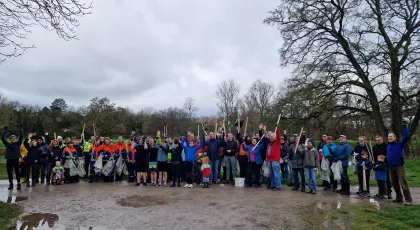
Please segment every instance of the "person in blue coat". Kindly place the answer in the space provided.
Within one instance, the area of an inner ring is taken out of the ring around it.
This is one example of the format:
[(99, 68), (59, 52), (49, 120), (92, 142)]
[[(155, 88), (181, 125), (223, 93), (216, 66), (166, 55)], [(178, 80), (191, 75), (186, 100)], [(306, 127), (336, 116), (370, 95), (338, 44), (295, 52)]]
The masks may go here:
[(392, 201), (395, 203), (403, 203), (403, 193), (406, 202), (405, 205), (412, 205), (412, 199), (410, 191), (405, 177), (404, 154), (404, 147), (407, 142), (409, 136), (408, 131), (406, 124), (404, 124), (403, 135), (402, 139), (400, 142), (396, 140), (396, 136), (393, 132), (388, 134), (387, 157), (388, 166), (390, 167), (390, 173), (392, 185), (396, 193), (396, 199)]
[(185, 153), (185, 168), (187, 184), (183, 187), (186, 188), (192, 188), (193, 186), (193, 172), (194, 164), (196, 161), (196, 152), (197, 150), (203, 148), (204, 139), (203, 137), (198, 146), (194, 146), (194, 141), (188, 141), (186, 137), (181, 143), (184, 149)]
[[(329, 169), (331, 166), (332, 164), (335, 156), (335, 152), (337, 147), (332, 141), (332, 137), (327, 135), (326, 144), (323, 145), (322, 152), (322, 157), (329, 162)], [(334, 180), (334, 176), (332, 170), (330, 169), (330, 180), (329, 184), (328, 181), (324, 181), (325, 186), (324, 191), (327, 191), (332, 189), (333, 192), (336, 192), (337, 188), (337, 182), (338, 181)]]
[[(370, 177), (370, 172), (372, 168), (372, 163), (369, 159), (369, 153), (366, 151), (362, 151), (361, 154), (361, 159), (358, 161), (357, 165), (358, 171), (358, 176), (359, 188), (361, 188), (362, 193), (359, 193), (359, 196), (366, 197), (370, 197), (370, 189), (369, 185)], [(367, 181), (366, 182), (366, 187), (364, 190), (363, 187), (364, 185), (363, 180)], [(363, 177), (363, 171), (365, 171), (365, 177)]]
[(379, 190), (377, 195), (376, 193), (376, 197), (380, 199), (384, 199), (385, 193), (387, 190), (387, 185), (386, 187), (387, 179), (387, 173), (388, 175), (387, 165), (385, 162), (385, 156), (383, 155), (378, 155), (377, 158), (377, 162), (374, 163), (373, 169), (375, 172), (375, 178), (377, 182)]
[(219, 153), (219, 147), (220, 147), (222, 143), (217, 139), (216, 140), (216, 136), (214, 132), (210, 132), (209, 135), (209, 140), (205, 141), (203, 145), (207, 147), (208, 158), (209, 156), (209, 162), (211, 169), (210, 180), (210, 184), (215, 183), (219, 183), (218, 177), (220, 156)]
[(341, 189), (336, 191), (342, 195), (346, 195), (349, 196), (350, 194), (350, 183), (348, 173), (348, 159), (352, 151), (352, 150), (349, 144), (347, 143), (345, 135), (340, 135), (340, 139), (339, 137), (340, 142), (339, 146), (337, 146), (336, 150), (336, 154), (334, 158), (334, 162), (341, 161), (342, 163), (342, 171), (340, 185), (341, 183)]
[(260, 186), (261, 185), (259, 182), (261, 168), (263, 163), (261, 155), (261, 152), (264, 146), (261, 144), (257, 144), (257, 139), (253, 138), (251, 143), (252, 144), (247, 146), (241, 145), (241, 146), (243, 150), (248, 152), (248, 163), (247, 172), (246, 183), (245, 187), (252, 187), (256, 188)]

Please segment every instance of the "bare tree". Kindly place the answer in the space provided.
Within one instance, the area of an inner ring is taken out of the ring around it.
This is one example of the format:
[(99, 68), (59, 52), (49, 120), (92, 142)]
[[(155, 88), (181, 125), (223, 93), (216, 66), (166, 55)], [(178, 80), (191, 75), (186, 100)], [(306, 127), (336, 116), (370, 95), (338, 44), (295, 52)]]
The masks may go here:
[(274, 85), (272, 84), (263, 82), (259, 79), (253, 83), (249, 89), (247, 94), (245, 96), (245, 101), (247, 105), (250, 109), (254, 109), (258, 112), (260, 119), (260, 123), (264, 120), (266, 113), (267, 110), (274, 93)]
[(198, 107), (196, 106), (195, 99), (191, 97), (187, 97), (184, 103), (183, 107), (187, 112), (190, 119), (193, 117), (198, 110)]
[[(397, 136), (401, 136), (401, 130), (402, 117), (413, 116), (410, 127), (410, 133), (414, 134), (420, 119), (420, 91), (415, 89), (419, 87), (418, 82), (420, 54), (420, 1), (368, 0), (343, 1), (339, 0), (325, 1), (313, 0), (282, 0), (279, 7), (270, 12), (270, 16), (263, 21), (268, 24), (277, 26), (283, 37), (284, 42), (282, 47), (279, 51), (281, 56), (281, 64), (285, 66), (290, 65), (295, 67), (294, 77), (295, 85), (310, 84), (313, 89), (321, 92), (319, 100), (334, 98), (340, 103), (331, 108), (336, 111), (342, 111), (350, 116), (361, 114), (369, 116), (374, 120), (377, 133), (382, 133), (385, 127), (384, 118), (391, 116), (391, 126)], [(360, 103), (343, 103), (342, 97), (351, 96), (352, 100)]]
[(219, 109), (219, 112), (228, 119), (226, 123), (227, 124), (235, 119), (235, 111), (237, 111), (237, 101), (239, 96), (240, 90), (240, 86), (234, 79), (224, 80), (221, 84), (218, 84), (216, 92), (216, 96), (220, 101), (217, 105)]
[(75, 29), (79, 24), (77, 18), (86, 14), (90, 14), (91, 4), (83, 3), (82, 0), (58, 0), (54, 1), (36, 0), (25, 1), (19, 0), (9, 0), (5, 1), (0, 1), (0, 22), (1, 26), (0, 31), (0, 57), (0, 63), (7, 58), (20, 56), (26, 49), (35, 47), (32, 45), (28, 45), (23, 43), (31, 32), (31, 27), (35, 25), (40, 25), (45, 29), (51, 31), (55, 31), (59, 37), (65, 40), (70, 40), (76, 38), (75, 33)]

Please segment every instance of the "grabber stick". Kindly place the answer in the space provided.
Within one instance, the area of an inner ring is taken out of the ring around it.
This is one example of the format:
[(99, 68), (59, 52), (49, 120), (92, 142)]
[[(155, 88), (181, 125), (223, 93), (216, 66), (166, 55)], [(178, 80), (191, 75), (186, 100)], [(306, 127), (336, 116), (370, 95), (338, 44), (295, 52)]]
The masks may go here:
[(280, 113), (276, 124), (275, 133), (277, 131), (281, 117), (281, 115)]
[[(367, 191), (367, 186), (366, 175), (366, 171), (363, 167), (362, 169), (363, 171), (363, 191)], [(363, 165), (364, 167), (364, 162)]]
[(294, 152), (295, 154), (297, 150), (299, 145), (301, 136), (302, 136), (303, 130), (304, 129), (302, 126), (299, 136), (299, 143), (296, 143), (295, 146)]
[(207, 137), (207, 132), (205, 130), (203, 123), (201, 122), (202, 127), (203, 131)]
[(247, 116), (244, 130), (244, 132), (243, 136), (245, 137), (247, 129), (248, 119), (248, 118)]

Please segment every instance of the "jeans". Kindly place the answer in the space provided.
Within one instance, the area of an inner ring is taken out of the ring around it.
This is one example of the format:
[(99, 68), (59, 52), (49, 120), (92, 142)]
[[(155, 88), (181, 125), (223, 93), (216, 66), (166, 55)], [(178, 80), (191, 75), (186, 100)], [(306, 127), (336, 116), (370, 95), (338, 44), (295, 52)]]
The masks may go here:
[(254, 162), (250, 162), (247, 164), (249, 164), (247, 168), (248, 172), (247, 170), (246, 184), (250, 186), (255, 185), (260, 185), (259, 181), (260, 175), (260, 171), (262, 166), (261, 164), (257, 164)]
[(7, 171), (9, 182), (11, 185), (13, 182), (13, 169), (15, 172), (17, 183), (20, 183), (19, 166), (19, 158), (15, 158), (17, 159), (7, 159), (6, 163)]
[(99, 179), (100, 175), (100, 173), (95, 173), (95, 165), (94, 167), (95, 161), (91, 161), (90, 164), (90, 169), (89, 176), (90, 174), (89, 178), (91, 182), (92, 181), (95, 179), (96, 183)]
[(211, 161), (209, 162), (211, 169), (210, 180), (214, 181), (218, 180), (218, 172), (219, 164), (219, 160), (213, 160), (215, 161)]
[(280, 165), (282, 174), (282, 178), (288, 178), (289, 176), (289, 172), (288, 163), (281, 163)]
[(194, 163), (192, 162), (185, 162), (185, 166), (184, 167), (186, 175), (186, 178), (187, 184), (192, 184), (193, 182), (193, 171)]
[(281, 189), (281, 185), (280, 168), (280, 162), (276, 161), (271, 161), (273, 162), (268, 162), (268, 165), (270, 174), (270, 178), (271, 186), (272, 188)]
[(241, 155), (243, 156), (239, 156), (238, 159), (240, 170), (240, 172), (239, 173), (241, 178), (245, 178), (247, 175), (248, 160), (248, 156), (246, 155)]
[(341, 179), (340, 184), (341, 182), (341, 188), (343, 192), (350, 193), (350, 183), (348, 173), (348, 166), (343, 166), (343, 171), (341, 175)]
[(306, 176), (306, 177), (308, 184), (309, 189), (314, 190), (316, 190), (317, 185), (316, 176), (317, 173), (316, 168), (306, 168), (304, 169)]
[(306, 186), (305, 181), (304, 169), (302, 168), (297, 168), (293, 169), (295, 183), (294, 184), (294, 188), (297, 189), (299, 188), (299, 176), (301, 180), (300, 187), (301, 185), (301, 190), (304, 191)]
[(202, 178), (203, 182), (204, 183), (209, 183), (209, 177), (204, 177)]
[(233, 174), (232, 178), (234, 181), (237, 175), (237, 160), (235, 156), (225, 156), (224, 159), (225, 164), (226, 168), (226, 172), (225, 170), (226, 176), (226, 180), (229, 181), (230, 179), (230, 171), (232, 168), (232, 172)]
[(174, 185), (177, 181), (179, 185), (180, 183), (180, 173), (181, 163), (173, 163), (172, 166), (172, 177), (173, 183)]
[(379, 189), (378, 194), (382, 196), (385, 196), (385, 192), (387, 191), (386, 181), (383, 181), (377, 180), (378, 187)]
[(55, 163), (51, 162), (47, 162), (46, 165), (46, 172), (47, 170), (46, 178), (47, 182), (51, 182), (51, 176), (53, 165), (55, 165)]
[(26, 175), (26, 182), (29, 183), (30, 172), (31, 174), (32, 172), (31, 176), (32, 174), (32, 181), (34, 184), (36, 179), (37, 173), (37, 168), (38, 164), (36, 163), (25, 163)]
[(290, 182), (294, 184), (295, 183), (294, 176), (294, 172), (292, 162), (293, 161), (289, 160), (288, 165), (290, 169)]

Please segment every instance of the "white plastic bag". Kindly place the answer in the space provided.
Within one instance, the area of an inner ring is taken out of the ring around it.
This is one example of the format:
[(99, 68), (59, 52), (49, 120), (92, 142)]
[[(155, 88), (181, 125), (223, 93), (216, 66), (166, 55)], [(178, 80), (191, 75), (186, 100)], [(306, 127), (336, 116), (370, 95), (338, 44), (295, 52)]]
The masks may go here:
[(96, 161), (94, 165), (94, 170), (96, 174), (101, 172), (101, 171), (103, 167), (103, 165), (102, 161), (103, 155), (100, 155)]
[(123, 168), (125, 164), (123, 164), (123, 160), (122, 157), (119, 157), (115, 164), (117, 174), (119, 175), (117, 176), (121, 176), (122, 172), (123, 172)]
[(328, 181), (326, 182), (330, 183), (330, 179), (331, 173), (329, 167), (329, 160), (327, 158), (323, 157), (322, 160), (321, 165), (322, 173), (321, 171), (321, 176), (323, 181)]
[(360, 155), (358, 153), (354, 153), (352, 161), (353, 170), (353, 174), (357, 175), (358, 173), (357, 165), (356, 156)]
[(341, 180), (341, 175), (343, 170), (342, 167), (342, 163), (341, 161), (337, 161), (332, 164), (331, 169), (333, 173), (334, 177), (334, 180)]
[(123, 174), (127, 176), (129, 175), (128, 169), (126, 164), (124, 164), (123, 167)]
[(265, 160), (262, 166), (263, 174), (264, 177), (269, 177), (269, 171), (268, 164)]
[(80, 177), (84, 177), (86, 175), (85, 166), (84, 158), (80, 157), (78, 159), (78, 164), (77, 166), (79, 174)]
[(102, 169), (102, 173), (106, 176), (110, 176), (110, 175), (114, 169), (115, 165), (115, 161), (113, 160), (109, 160)]
[(65, 163), (65, 168), (69, 168), (69, 172), (70, 176), (74, 176), (79, 175), (79, 172), (76, 165), (75, 165), (73, 160), (71, 159), (67, 159)]

